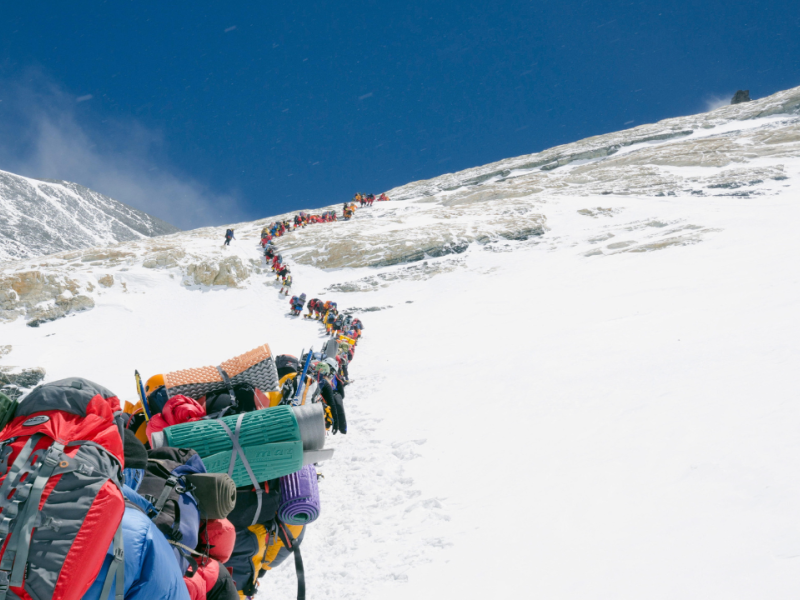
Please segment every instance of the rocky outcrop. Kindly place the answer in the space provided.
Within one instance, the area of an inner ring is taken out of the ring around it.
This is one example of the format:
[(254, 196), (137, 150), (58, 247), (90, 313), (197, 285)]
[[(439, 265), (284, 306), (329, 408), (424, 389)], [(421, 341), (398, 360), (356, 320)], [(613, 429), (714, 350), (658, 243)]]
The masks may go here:
[(185, 251), (179, 247), (174, 247), (146, 255), (142, 264), (147, 268), (166, 268), (177, 267), (179, 263), (186, 255)]
[(235, 288), (249, 277), (250, 271), (242, 262), (238, 256), (231, 256), (218, 260), (206, 260), (188, 265), (185, 270), (188, 277), (185, 281), (188, 285), (223, 286)]
[(71, 313), (94, 308), (94, 301), (90, 296), (84, 295), (78, 282), (66, 276), (32, 270), (13, 273), (5, 276), (0, 276), (0, 320), (10, 321), (22, 316), (28, 319), (28, 325), (35, 327), (45, 322), (54, 320)]
[(733, 105), (751, 101), (749, 94), (749, 90), (738, 90), (734, 95), (731, 101), (731, 105)]
[(36, 386), (45, 378), (46, 374), (45, 369), (40, 367), (20, 369), (13, 367), (0, 367), (0, 391), (13, 400), (22, 396), (26, 391)]

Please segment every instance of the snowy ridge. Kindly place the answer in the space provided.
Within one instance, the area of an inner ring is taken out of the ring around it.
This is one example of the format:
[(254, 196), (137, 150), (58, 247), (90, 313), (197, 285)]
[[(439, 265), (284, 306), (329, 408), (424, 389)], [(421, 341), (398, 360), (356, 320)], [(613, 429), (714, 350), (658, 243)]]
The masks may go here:
[[(313, 225), (276, 240), (296, 281), (291, 293), (336, 300), (340, 308), (357, 313), (366, 326), (349, 373), (356, 380), (346, 391), (349, 432), (329, 440), (337, 455), (321, 468), (322, 513), (302, 543), (309, 597), (324, 600), (354, 599), (539, 597), (565, 599), (794, 598), (798, 588), (800, 461), (798, 386), (800, 284), (790, 266), (800, 247), (795, 225), (800, 219), (800, 141), (795, 88), (767, 99), (675, 121), (677, 136), (625, 144), (609, 155), (577, 158), (545, 171), (519, 160), (506, 176), (490, 165), (479, 171), (490, 178), (475, 184), (474, 171), (401, 187), (394, 201), (358, 210), (352, 221)], [(74, 375), (87, 377), (134, 401), (133, 368), (147, 375), (219, 362), (266, 342), (277, 355), (320, 346), (326, 339), (317, 323), (292, 317), (258, 251), (259, 232), (272, 218), (236, 226), (236, 241), (222, 249), (223, 228), (211, 228), (7, 263), (0, 272), (0, 308), (9, 311), (0, 326), (0, 366), (44, 367), (49, 381)], [(293, 567), (287, 563), (264, 577), (258, 598), (289, 599), (296, 595)], [(26, 327), (36, 311), (52, 303), (63, 308), (82, 296), (84, 311)], [(570, 147), (579, 151), (607, 146), (595, 137)], [(632, 129), (657, 136), (665, 126)], [(620, 132), (614, 139), (632, 139), (640, 133)]]
[[(800, 86), (756, 101), (723, 107), (702, 114), (673, 118), (617, 132), (596, 136), (536, 153), (508, 159), (427, 180), (410, 183), (386, 192), (395, 201), (427, 196), (458, 189), (472, 189), (489, 182), (499, 185), (489, 188), (502, 195), (505, 187), (498, 184), (507, 183), (513, 188), (527, 183), (526, 190), (533, 194), (548, 191), (561, 191), (571, 183), (582, 188), (576, 191), (585, 195), (612, 193), (626, 193), (625, 181), (620, 185), (596, 189), (583, 187), (586, 181), (566, 181), (566, 186), (557, 182), (553, 185), (545, 174), (571, 163), (595, 161), (595, 166), (602, 168), (606, 165), (595, 160), (613, 156), (634, 146), (658, 144), (672, 140), (680, 140), (671, 146), (673, 152), (662, 160), (652, 161), (646, 152), (642, 160), (610, 162), (615, 166), (652, 165), (697, 166), (723, 166), (752, 159), (753, 153), (772, 156), (771, 145), (776, 143), (795, 142), (794, 153), (798, 139), (798, 120), (793, 118), (789, 138), (777, 139), (768, 134), (752, 141), (764, 143), (764, 147), (752, 147), (750, 153), (736, 151), (729, 142), (739, 131), (758, 127), (747, 121), (761, 120), (774, 115), (800, 115)], [(650, 181), (641, 192), (655, 186)], [(614, 173), (624, 179), (627, 172)], [(718, 137), (719, 132), (728, 139)], [(710, 150), (712, 157), (705, 156)], [(695, 143), (702, 138), (704, 143)]]
[(74, 183), (59, 181), (30, 179), (0, 170), (0, 262), (34, 257), (64, 251), (112, 244), (123, 241), (152, 237), (179, 231), (174, 226), (94, 191)]

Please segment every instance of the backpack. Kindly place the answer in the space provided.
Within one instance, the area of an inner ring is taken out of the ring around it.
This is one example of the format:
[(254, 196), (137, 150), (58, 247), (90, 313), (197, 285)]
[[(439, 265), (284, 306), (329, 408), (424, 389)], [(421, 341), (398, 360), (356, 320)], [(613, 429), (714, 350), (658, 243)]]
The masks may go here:
[(229, 390), (209, 393), (205, 398), (206, 412), (209, 418), (219, 418), (223, 416), (237, 414), (265, 408), (270, 405), (269, 398), (256, 388), (246, 382), (233, 387), (233, 395)]
[(103, 590), (106, 598), (116, 574), (116, 594), (122, 596), (124, 580), (124, 553), (120, 526), (126, 502), (121, 491), (124, 454), (120, 426), (113, 414), (121, 409), (119, 400), (112, 392), (86, 379), (69, 378), (37, 387), (17, 405), (14, 419), (4, 428), (0, 440), (0, 600), (54, 598), (61, 600), (79, 600), (90, 587), (100, 571), (113, 539), (114, 555)]
[(190, 474), (207, 472), (199, 455), (193, 449), (162, 447), (148, 452), (147, 470), (137, 492), (153, 505), (155, 511), (148, 515), (171, 544), (183, 571), (193, 574), (198, 565), (191, 555), (198, 543), (200, 520), (200, 512), (199, 505), (185, 476)]

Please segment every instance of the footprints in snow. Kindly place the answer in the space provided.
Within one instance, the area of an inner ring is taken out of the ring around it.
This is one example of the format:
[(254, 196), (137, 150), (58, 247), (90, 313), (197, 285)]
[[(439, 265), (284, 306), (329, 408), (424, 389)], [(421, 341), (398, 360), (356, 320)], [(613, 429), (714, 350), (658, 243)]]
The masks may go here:
[[(377, 586), (407, 582), (410, 569), (431, 561), (430, 555), (451, 545), (444, 537), (431, 536), (430, 525), (451, 520), (442, 498), (424, 498), (404, 469), (407, 462), (419, 458), (427, 440), (388, 441), (381, 438), (380, 426), (382, 419), (379, 401), (384, 376), (368, 375), (349, 387), (345, 401), (350, 434), (329, 437), (327, 445), (336, 449), (335, 458), (318, 469), (326, 476), (320, 482), (323, 503), (321, 518), (310, 527), (302, 546), (309, 594), (319, 600), (367, 598)], [(296, 581), (292, 561), (288, 561), (262, 581), (260, 598), (292, 598), (296, 593)]]

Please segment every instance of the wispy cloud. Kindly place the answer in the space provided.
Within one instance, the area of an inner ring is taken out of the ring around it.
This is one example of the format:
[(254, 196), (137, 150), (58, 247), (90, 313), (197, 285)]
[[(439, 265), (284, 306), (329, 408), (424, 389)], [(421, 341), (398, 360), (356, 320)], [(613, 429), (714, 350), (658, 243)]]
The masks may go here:
[[(102, 121), (102, 127), (92, 127), (77, 117), (78, 103), (91, 99), (91, 95), (77, 97), (67, 94), (42, 73), (33, 72), (25, 78), (25, 83), (0, 81), (4, 102), (0, 103), (0, 169), (35, 178), (58, 179), (76, 182), (185, 229), (244, 219), (244, 215), (234, 193), (217, 193), (201, 182), (168, 165), (163, 137), (159, 132), (146, 128), (132, 119), (124, 121)], [(84, 104), (80, 104), (80, 111), (92, 110)]]

